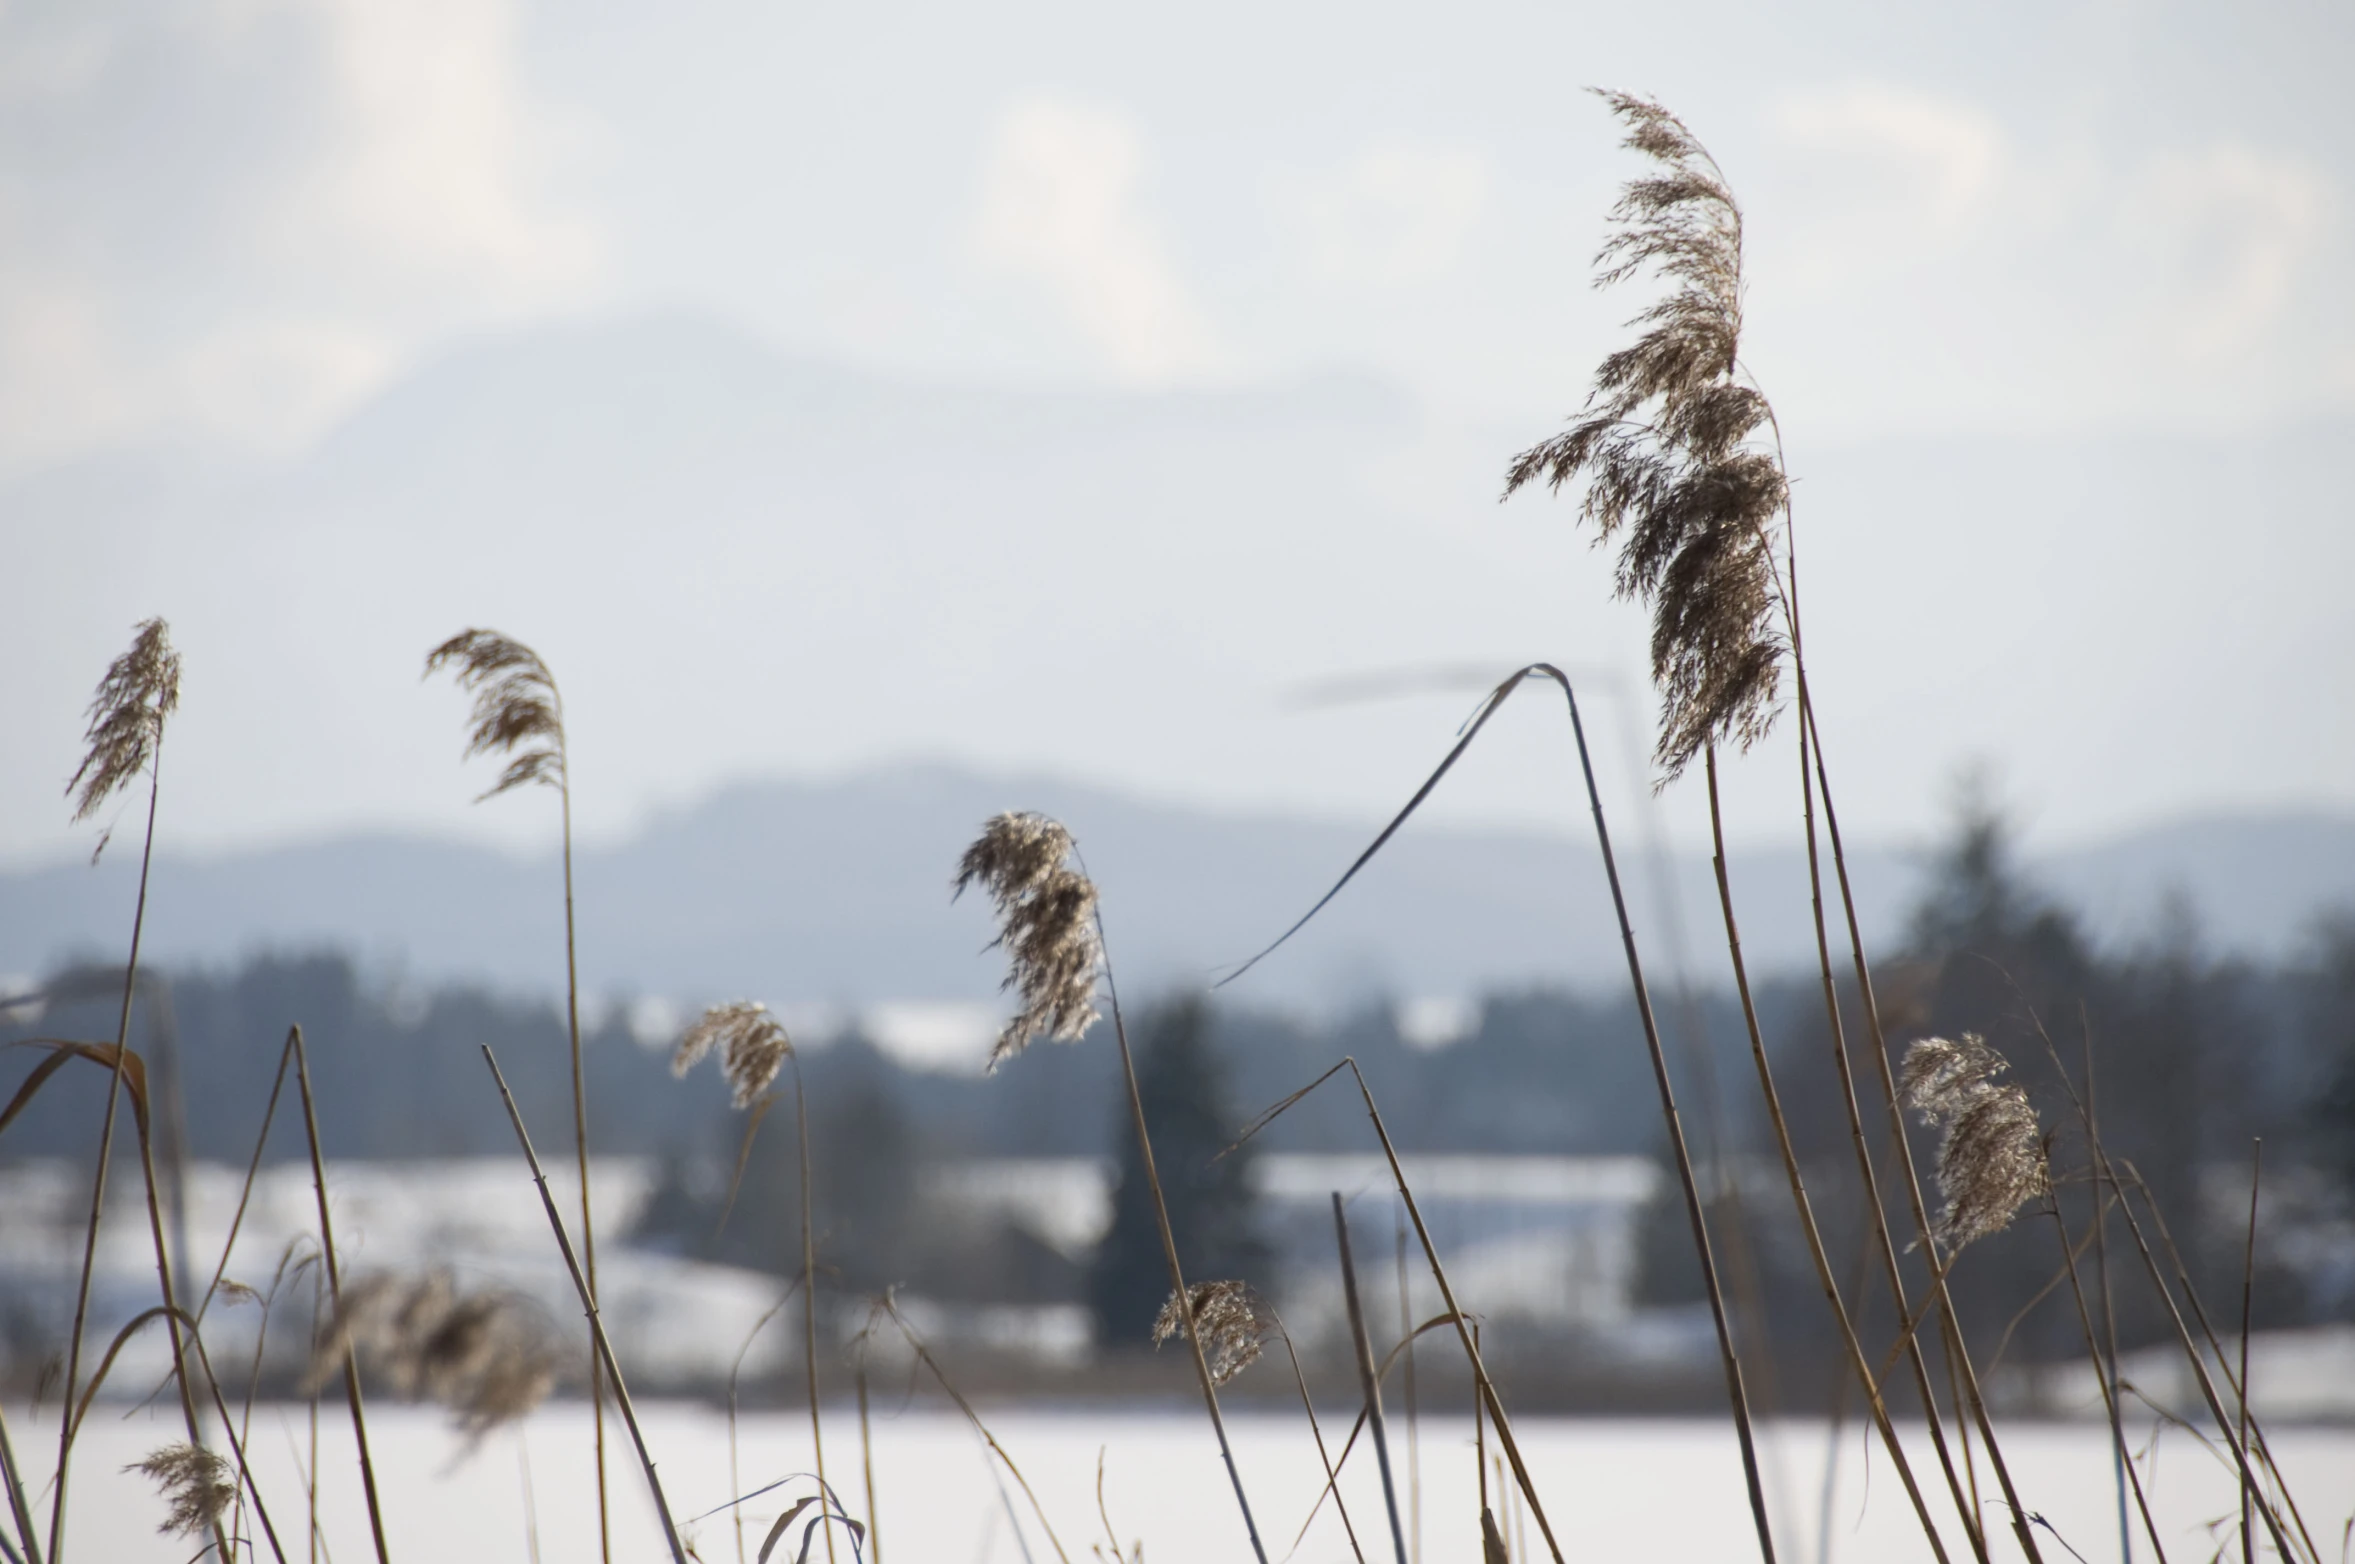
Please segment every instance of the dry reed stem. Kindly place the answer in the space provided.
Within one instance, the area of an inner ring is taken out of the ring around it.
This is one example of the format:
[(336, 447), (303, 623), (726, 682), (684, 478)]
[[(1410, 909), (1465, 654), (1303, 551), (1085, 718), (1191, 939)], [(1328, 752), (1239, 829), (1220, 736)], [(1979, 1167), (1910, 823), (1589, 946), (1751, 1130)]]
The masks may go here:
[(0, 1481), (4, 1481), (11, 1519), (17, 1531), (19, 1548), (18, 1564), (42, 1564), (37, 1530), (21, 1477), (7, 1423), (4, 1406), (0, 1406)]
[[(2254, 1258), (2262, 1167), (2262, 1138), (2253, 1140), (2252, 1177), (2244, 1258), (2238, 1383), (2235, 1388), (2238, 1399), (2239, 1437), (2244, 1449), (2249, 1443), (2249, 1345), (2253, 1304)], [(2241, 1493), (2241, 1529), (2244, 1564), (2254, 1564), (2254, 1538), (2252, 1522), (2252, 1490), (2244, 1475)]]
[[(786, 1058), (793, 1064), (800, 1178), (799, 1197), (803, 1275), (806, 1386), (813, 1441), (814, 1467), (822, 1494), (832, 1495), (825, 1476), (819, 1399), (814, 1254), (813, 1194), (806, 1095), (797, 1060), (788, 1049)], [(835, 1557), (833, 1526), (824, 1524), (829, 1564)]]
[[(1815, 813), (1815, 781), (1809, 766), (1810, 709), (1807, 702), (1804, 666), (1798, 669), (1800, 696), (1798, 729), (1804, 827), (1806, 836), (1811, 914), (1830, 1044), (1852, 1151), (1859, 1170), (1872, 1241), (1902, 1329), (1898, 1344), (1912, 1367), (1926, 1427), (1976, 1555), (1983, 1560), (1989, 1556), (1975, 1498), (1967, 1496), (1952, 1459), (1926, 1357), (1915, 1331), (1918, 1320), (1906, 1288), (1896, 1242), (1891, 1234), (1877, 1166), (1866, 1138), (1858, 1091), (1838, 995), (1825, 910)], [(2013, 1507), (2014, 1530), (2032, 1564), (2043, 1564), (2022, 1512)], [(1896, 1144), (1911, 1181), (1911, 1156), (1901, 1138)], [(1933, 1301), (1924, 1302), (1925, 1311), (1945, 1295), (1941, 1281), (1933, 1280)], [(1921, 1241), (1930, 1241), (1927, 1215), (1920, 1217)], [(1949, 1335), (1943, 1342), (1950, 1356), (1958, 1342)], [(1933, 1251), (1928, 1258), (1934, 1273), (1939, 1260)]]
[[(1867, 961), (1858, 913), (1797, 628), (1797, 572), (1791, 530), (1786, 527), (1792, 622), (1792, 642), (1803, 756), (1813, 754), (1815, 784), (1821, 790), (1826, 833), (1830, 842), (1849, 946), (1895, 1157), (1903, 1173), (1909, 1212), (1925, 1243), (1932, 1244), (1931, 1225), (1907, 1134), (1887, 1042)], [(1959, 1371), (1969, 1410), (2014, 1522), (2014, 1528), (2032, 1564), (2043, 1563), (1993, 1426), (1946, 1282), (1932, 1247), (1931, 1287), (1936, 1295), (1951, 1371)]]
[(859, 1422), (864, 1495), (867, 1505), (869, 1564), (883, 1564), (875, 1466), (871, 1440), (870, 1417), (865, 1345), (866, 1333), (862, 1329), (859, 1352), (853, 1365)]
[(1512, 1431), (1510, 1421), (1473, 1337), (1468, 1320), (1455, 1295), (1372, 1095), (1353, 1057), (1346, 1057), (1263, 1113), (1240, 1134), (1229, 1151), (1251, 1139), (1282, 1114), (1345, 1069), (1351, 1071), (1395, 1184), (1447, 1310), (1440, 1320), (1453, 1325), (1521, 1489), (1537, 1519), (1555, 1564), (1563, 1564), (1563, 1557)]
[[(2113, 1383), (2102, 1372), (2101, 1352), (2076, 1268), (2077, 1253), (2071, 1244), (2058, 1199), (2047, 1196), (2047, 1210), (2059, 1235), (2065, 1268), (2075, 1306), (2102, 1393), (2106, 1416), (2110, 1425), (2116, 1450), (2124, 1451), (2122, 1419)], [(2166, 1552), (2144, 1493), (2138, 1468), (2128, 1459), (2121, 1481), (2131, 1481), (2134, 1498), (2139, 1509), (2158, 1564), (2167, 1564)], [(2103, 1198), (2098, 1184), (2095, 1191), (2096, 1222), (2103, 1220), (2106, 1214), (2100, 1210)], [(2122, 1548), (2121, 1559), (2130, 1558), (2130, 1549)]]
[(1399, 1321), (1402, 1334), (1398, 1349), (1403, 1355), (1403, 1386), (1407, 1428), (1408, 1506), (1409, 1535), (1413, 1564), (1422, 1564), (1422, 1516), (1419, 1463), (1419, 1415), (1413, 1330), (1403, 1214), (1394, 1214), (1394, 1248), (1399, 1301)]
[[(80, 822), (143, 773), (150, 781), (138, 888), (115, 1043), (115, 1080), (108, 1091), (92, 1184), (92, 1195), (67, 1356), (65, 1398), (72, 1403), (81, 1355), (124, 1068), (129, 1057), (128, 1030), (139, 965), (160, 790), (160, 753), (165, 721), (177, 706), (181, 666), (162, 619), (142, 621), (130, 648), (110, 664), (89, 706), (85, 757), (66, 790), (71, 797), (79, 790), (74, 819)], [(71, 1428), (61, 1428), (48, 1551), (52, 1564), (61, 1560), (71, 1449)], [(185, 1363), (175, 1338), (174, 1368), (181, 1378), (191, 1443), (201, 1443), (185, 1384)], [(102, 835), (92, 861), (104, 850), (108, 836)], [(216, 1538), (225, 1553), (227, 1539)]]
[(670, 1513), (656, 1468), (636, 1418), (628, 1391), (603, 1326), (598, 1304), (575, 1253), (518, 1109), (490, 1048), (486, 1044), (482, 1050), (543, 1202), (544, 1210), (589, 1322), (593, 1340), (613, 1389), (619, 1410), (636, 1447), (674, 1564), (686, 1564), (687, 1557)]
[[(567, 1019), (581, 1211), (581, 1242), (588, 1289), (595, 1296), (597, 1269), (580, 1020), (568, 750), (561, 695), (551, 669), (531, 647), (491, 629), (469, 628), (429, 652), (422, 678), (449, 667), (460, 688), (473, 696), (464, 760), (481, 755), (504, 755), (509, 758), (497, 783), (476, 798), (479, 803), (525, 785), (552, 786), (559, 794), (565, 929)], [(588, 1365), (601, 1558), (610, 1564), (612, 1556), (605, 1432), (605, 1400), (598, 1354), (592, 1342)]]
[[(1533, 663), (1515, 671), (1494, 688), (1465, 726), (1456, 743), (1412, 797), (1326, 893), (1282, 935), (1220, 980), (1220, 986), (1235, 980), (1291, 938), (1333, 900), (1418, 809), (1497, 712), (1526, 680), (1549, 679), (1565, 694), (1598, 845), (1615, 910), (1633, 992), (1712, 1315), (1761, 1558), (1773, 1564), (1775, 1551), (1762, 1485), (1748, 1398), (1709, 1238), (1696, 1179), (1613, 852), (1573, 685), (1553, 664)], [(1467, 1333), (1461, 1341), (1468, 1354), (1476, 1352)], [(1541, 1515), (1541, 1530), (1553, 1541)]]
[(1061, 1564), (1070, 1564), (1070, 1560), (1036, 1495), (1017, 1465), (970, 1403), (951, 1381), (920, 1336), (900, 1311), (893, 1295), (887, 1293), (877, 1302), (897, 1327), (915, 1355), (964, 1416), (979, 1437), (1021, 1488)]
[[(1730, 887), (1724, 843), (1714, 744), (1704, 748), (1704, 765), (1712, 833), (1713, 866), (1737, 993), (1764, 1103), (1808, 1251), (1829, 1308), (1840, 1329), (1850, 1368), (1865, 1394), (1870, 1414), (1935, 1557), (1945, 1564), (1945, 1547), (1887, 1408), (1878, 1379), (1867, 1360), (1857, 1328), (1843, 1300), (1805, 1184), (1769, 1060), (1747, 973)], [(1988, 1564), (1983, 1538), (1977, 1526), (1966, 1520), (1964, 1529), (1980, 1564)], [(1963, 1496), (1949, 1462), (1945, 1470), (1959, 1512)]]
[[(1093, 1002), (1099, 973), (1109, 1000), (1132, 1120), (1174, 1297), (1192, 1298), (1178, 1255), (1104, 936), (1099, 898), (1067, 828), (1047, 816), (1032, 812), (1006, 812), (992, 818), (961, 858), (951, 898), (977, 882), (990, 894), (1010, 969), (1002, 987), (1019, 990), (1023, 1007), (1002, 1031), (988, 1065), (993, 1070), (1041, 1031), (1061, 1040), (1077, 1040), (1098, 1017)], [(1193, 1313), (1187, 1309), (1183, 1322), (1200, 1389), (1255, 1558), (1268, 1563), (1219, 1406), (1216, 1384)]]
[[(324, 1272), (332, 1308), (339, 1313), (343, 1307), (341, 1274), (333, 1232), (312, 1089), (307, 1068), (307, 1048), (299, 1026), (290, 1027), (289, 1044), (295, 1053), (298, 1087), (303, 1106), (308, 1148), (312, 1166)], [(373, 1540), (379, 1564), (389, 1564), (380, 1500), (365, 1421), (363, 1396), (356, 1361), (347, 1353), (344, 1360), (343, 1375)], [(316, 1498), (313, 1494), (313, 1533), (317, 1535)], [(315, 1451), (312, 1482), (316, 1481)]]
[(1333, 1192), (1331, 1200), (1344, 1287), (1345, 1304), (1366, 1413), (1372, 1434), (1387, 1512), (1398, 1564), (1410, 1564), (1386, 1437), (1386, 1425), (1351, 1252), (1345, 1211), (1341, 1194)]
[[(1365, 1564), (1363, 1552), (1338, 1487), (1338, 1466), (1330, 1456), (1296, 1350), (1288, 1332), (1278, 1319), (1275, 1331), (1284, 1344), (1297, 1388), (1327, 1480), (1309, 1517), (1310, 1523), (1325, 1497), (1331, 1497), (1339, 1515), (1356, 1564)], [(1301, 1535), (1305, 1536), (1307, 1522), (1303, 1523)]]

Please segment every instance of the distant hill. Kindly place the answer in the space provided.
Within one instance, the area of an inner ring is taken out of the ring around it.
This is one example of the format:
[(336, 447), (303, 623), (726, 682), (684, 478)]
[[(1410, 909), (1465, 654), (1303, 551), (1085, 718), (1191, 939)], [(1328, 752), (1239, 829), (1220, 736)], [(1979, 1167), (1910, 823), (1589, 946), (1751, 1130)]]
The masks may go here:
[[(1372, 831), (1269, 815), (1224, 815), (1157, 804), (1054, 779), (1010, 780), (943, 768), (901, 766), (826, 781), (746, 783), (649, 822), (622, 845), (585, 852), (577, 865), (582, 973), (588, 991), (690, 1000), (743, 993), (814, 1004), (988, 997), (998, 976), (984, 907), (949, 903), (949, 870), (981, 819), (1002, 808), (1043, 808), (1072, 824), (1100, 884), (1118, 975), (1134, 989), (1201, 981), (1281, 932), (1360, 850)], [(561, 981), (560, 884), (556, 860), (390, 835), (352, 837), (213, 858), (159, 857), (149, 912), (147, 954), (160, 964), (220, 964), (260, 949), (334, 946), (418, 980), (471, 979), (518, 992), (547, 992)], [(1322, 1008), (1374, 996), (1449, 996), (1538, 983), (1616, 984), (1622, 959), (1592, 843), (1559, 836), (1409, 828), (1318, 922), (1235, 990), (1238, 999)], [(2355, 901), (2355, 818), (2285, 816), (2189, 820), (2031, 861), (2032, 875), (2113, 945), (2150, 936), (2179, 891), (2212, 947), (2269, 958), (2292, 951), (2319, 908)], [(137, 858), (119, 842), (97, 869), (76, 863), (0, 876), (0, 973), (33, 974), (72, 954), (113, 954), (127, 933)], [(1628, 841), (1623, 868), (1657, 977), (1676, 959), (1663, 931), (1663, 903), (1679, 906), (1699, 977), (1717, 981), (1714, 882), (1698, 857), (1659, 865)], [(1781, 852), (1735, 855), (1747, 953), (1761, 972), (1810, 960), (1804, 859)], [(1870, 939), (1896, 940), (1924, 869), (1921, 854), (1872, 847), (1852, 863)]]

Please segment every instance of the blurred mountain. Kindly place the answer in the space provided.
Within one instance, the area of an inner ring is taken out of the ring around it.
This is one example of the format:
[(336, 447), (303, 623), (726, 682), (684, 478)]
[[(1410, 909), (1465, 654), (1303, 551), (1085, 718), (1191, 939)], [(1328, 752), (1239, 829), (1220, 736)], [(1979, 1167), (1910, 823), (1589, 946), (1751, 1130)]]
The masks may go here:
[[(1135, 989), (1205, 980), (1282, 932), (1357, 855), (1372, 830), (1270, 815), (1213, 814), (1048, 778), (1002, 779), (940, 766), (899, 766), (822, 781), (745, 783), (653, 820), (620, 844), (583, 851), (577, 865), (582, 975), (589, 991), (692, 999), (755, 993), (775, 1000), (856, 1005), (892, 998), (986, 998), (999, 975), (985, 905), (950, 902), (950, 870), (981, 820), (1002, 808), (1040, 808), (1071, 823), (1100, 886), (1117, 974)], [(562, 975), (561, 873), (554, 855), (519, 857), (446, 842), (382, 834), (211, 857), (159, 856), (149, 905), (146, 956), (161, 964), (221, 964), (261, 949), (336, 946), (422, 982), (470, 978), (526, 994), (555, 989)], [(1462, 995), (1539, 983), (1616, 984), (1623, 972), (1608, 896), (1591, 843), (1569, 838), (1410, 826), (1313, 925), (1231, 991), (1235, 998), (1327, 1009), (1376, 996)], [(2186, 906), (2211, 949), (2267, 957), (2292, 953), (2318, 910), (2355, 900), (2355, 819), (2287, 815), (2183, 821), (2028, 860), (2029, 875), (2113, 946), (2156, 936)], [(119, 840), (97, 868), (77, 863), (0, 875), (0, 973), (33, 974), (70, 955), (112, 955), (127, 934), (135, 887), (136, 845)], [(1623, 872), (1656, 982), (1669, 978), (1680, 955), (1665, 920), (1674, 909), (1700, 980), (1717, 982), (1713, 880), (1704, 859), (1660, 856), (1622, 840)], [(1761, 972), (1798, 966), (1812, 957), (1804, 858), (1793, 852), (1736, 852), (1732, 865), (1749, 957)], [(1863, 848), (1851, 863), (1870, 939), (1897, 941), (1927, 860), (1920, 852)]]

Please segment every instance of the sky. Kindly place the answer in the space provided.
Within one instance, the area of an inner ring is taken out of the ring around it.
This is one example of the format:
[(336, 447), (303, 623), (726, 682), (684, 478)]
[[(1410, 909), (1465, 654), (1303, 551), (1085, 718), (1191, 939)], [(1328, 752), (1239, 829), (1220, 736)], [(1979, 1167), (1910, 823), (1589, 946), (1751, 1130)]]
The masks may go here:
[[(602, 769), (582, 827), (604, 835), (739, 776), (848, 769), (909, 756), (1086, 776), (1188, 801), (1369, 817), (1404, 790), (1463, 713), (1464, 691), (1301, 716), (1300, 687), (1374, 672), (1558, 658), (1633, 698), (1643, 636), (1559, 502), (1492, 503), (1504, 458), (1559, 425), (1641, 298), (1593, 292), (1588, 268), (1624, 157), (1589, 84), (1658, 93), (1714, 148), (1748, 212), (1748, 359), (1777, 404), (1803, 503), (1828, 723), (1856, 828), (1889, 838), (1934, 831), (1964, 768), (1983, 763), (2035, 832), (2075, 839), (2189, 810), (2355, 806), (2348, 501), (2329, 477), (2355, 428), (2355, 119), (2343, 104), (2355, 19), (2343, 5), (1982, 5), (947, 6), (195, 0), (54, 4), (0, 5), (0, 718), (0, 861), (87, 851), (59, 803), (88, 689), (138, 617), (171, 616), (192, 661), (171, 839), (216, 849), (378, 824), (544, 842), (545, 811), (471, 809), (453, 756), (457, 703), (415, 691), (416, 656), (463, 616), (523, 633), (567, 673), (582, 760)], [(1391, 451), (1352, 459), (1348, 503), (1198, 522), (1203, 550), (1267, 552), (1255, 585), (1113, 520), (1087, 544), (998, 507), (981, 541), (924, 533), (979, 574), (895, 572), (895, 539), (786, 517), (768, 529), (681, 517), (669, 552), (627, 513), (467, 518), (472, 570), (392, 559), (385, 538), (455, 525), (444, 516), (305, 526), (288, 496), (357, 420), (479, 343), (656, 318), (716, 322), (773, 352), (893, 387), (1149, 401), (1361, 376), (1411, 408)], [(974, 583), (1048, 602), (1130, 598), (1079, 618), (1097, 651), (1053, 718), (989, 709), (987, 693), (1064, 676)], [(1449, 806), (1467, 820), (1559, 820), (1559, 744), (1513, 735)], [(1784, 763), (1757, 757), (1732, 820), (1746, 838), (1782, 828)], [(367, 583), (362, 602), (306, 603), (320, 580)], [(1699, 829), (1689, 787), (1661, 802), (1681, 836)], [(933, 697), (906, 693), (945, 661), (960, 675)]]

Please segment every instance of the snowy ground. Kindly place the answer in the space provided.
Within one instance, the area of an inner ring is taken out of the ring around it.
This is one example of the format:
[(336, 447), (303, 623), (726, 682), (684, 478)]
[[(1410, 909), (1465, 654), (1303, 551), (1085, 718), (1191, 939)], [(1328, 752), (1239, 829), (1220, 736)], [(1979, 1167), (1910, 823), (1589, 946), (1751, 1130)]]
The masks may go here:
[[(394, 1560), (593, 1560), (597, 1556), (586, 1408), (558, 1404), (467, 1455), (436, 1413), (380, 1404), (369, 1418)], [(1520, 1434), (1566, 1557), (1726, 1561), (1755, 1555), (1734, 1441), (1721, 1424), (1671, 1421), (1532, 1419)], [(1101, 1450), (1105, 1506), (1124, 1543), (1141, 1539), (1153, 1564), (1250, 1556), (1205, 1420), (1178, 1412), (1010, 1409), (984, 1413), (1029, 1480), (1066, 1556), (1078, 1564), (1106, 1539), (1094, 1492)], [(953, 1413), (878, 1407), (874, 1445), (884, 1553), (898, 1564), (1047, 1562), (1058, 1554), (1018, 1489), (995, 1480), (972, 1431)], [(70, 1551), (83, 1560), (183, 1562), (196, 1545), (155, 1535), (163, 1504), (122, 1466), (180, 1433), (176, 1416), (94, 1409), (72, 1469)], [(658, 1404), (642, 1411), (674, 1513), (683, 1519), (811, 1463), (806, 1421), (767, 1413), (743, 1420), (733, 1477), (726, 1420), (699, 1408)], [(2119, 1555), (2106, 1439), (2083, 1425), (2016, 1424), (2005, 1445), (2028, 1502), (2089, 1562)], [(1272, 1560), (1288, 1553), (1320, 1485), (1318, 1457), (1302, 1420), (1249, 1414), (1230, 1422)], [(1882, 1454), (1867, 1462), (1851, 1429), (1830, 1508), (1830, 1558), (1876, 1562), (1929, 1556)], [(1423, 1422), (1419, 1446), (1423, 1559), (1435, 1564), (1478, 1561), (1474, 1463), (1466, 1421)], [(2202, 1525), (2236, 1508), (2231, 1479), (2179, 1429), (2163, 1438), (2150, 1483), (2172, 1557), (2206, 1559), (2216, 1548)], [(2355, 1429), (2277, 1429), (2274, 1442), (2325, 1559), (2336, 1559), (2355, 1498)], [(1786, 1561), (1821, 1559), (1825, 1438), (1821, 1424), (1782, 1424), (1768, 1442), (1767, 1485)], [(301, 1459), (309, 1438), (304, 1407), (257, 1408), (249, 1446), (289, 1559), (307, 1558)], [(322, 1520), (330, 1559), (356, 1564), (373, 1556), (344, 1411), (331, 1401), (321, 1411)], [(654, 1561), (664, 1557), (640, 1475), (617, 1423), (610, 1428), (616, 1559)], [(1375, 1466), (1361, 1449), (1342, 1484), (1367, 1559), (1383, 1564), (1390, 1552)], [(863, 1514), (856, 1419), (848, 1406), (827, 1411), (828, 1475)], [(55, 1423), (17, 1406), (8, 1413), (15, 1445), (33, 1483), (45, 1480)], [(1345, 1564), (1351, 1546), (1329, 1505), (1294, 1554), (1300, 1564)], [(688, 1527), (701, 1557), (715, 1564), (738, 1557), (732, 1520), (716, 1514)], [(744, 1506), (748, 1559), (791, 1491)], [(1533, 1517), (1516, 1558), (1545, 1556)], [(1998, 1538), (1997, 1558), (2018, 1556), (2008, 1538)], [(2068, 1556), (2039, 1533), (2054, 1564)]]

